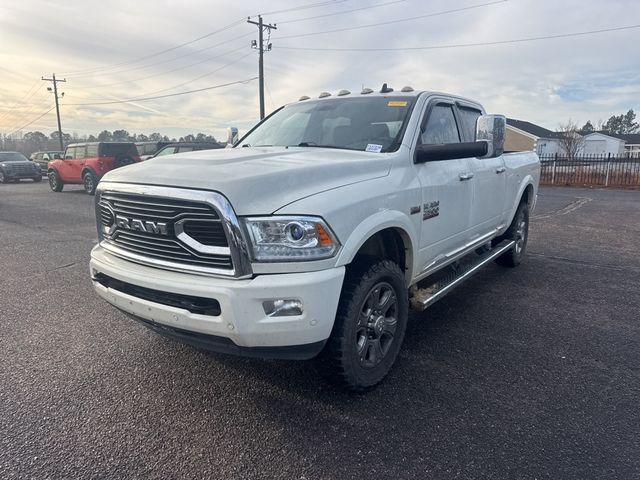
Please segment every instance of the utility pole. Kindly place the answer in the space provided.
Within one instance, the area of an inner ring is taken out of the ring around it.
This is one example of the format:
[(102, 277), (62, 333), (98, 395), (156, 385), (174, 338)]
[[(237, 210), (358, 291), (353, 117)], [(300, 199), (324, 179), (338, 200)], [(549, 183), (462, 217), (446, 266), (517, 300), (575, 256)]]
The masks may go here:
[[(55, 73), (53, 73), (52, 78), (48, 78), (42, 77), (41, 79), (44, 81), (49, 81), (53, 83), (53, 91), (55, 99), (56, 112), (57, 116), (57, 121), (59, 137), (60, 150), (63, 151), (64, 149), (62, 132), (61, 125), (59, 105), (59, 98), (57, 88), (57, 83), (62, 82), (66, 82), (66, 79), (59, 80), (55, 78)], [(60, 97), (61, 99), (64, 95), (63, 91)], [(46, 88), (50, 91), (52, 91), (51, 87)]]
[(264, 24), (261, 15), (258, 15), (258, 22), (253, 21), (248, 18), (247, 22), (258, 26), (259, 32), (259, 38), (257, 43), (254, 39), (252, 42), (252, 48), (255, 48), (259, 50), (259, 88), (260, 110), (260, 117), (261, 121), (265, 117), (264, 94), (264, 80), (263, 57), (265, 48), (263, 36), (264, 31), (266, 30), (268, 34), (266, 49), (267, 51), (271, 51), (272, 45), (269, 41), (271, 32), (271, 30), (277, 30), (276, 24), (273, 25), (269, 24)]

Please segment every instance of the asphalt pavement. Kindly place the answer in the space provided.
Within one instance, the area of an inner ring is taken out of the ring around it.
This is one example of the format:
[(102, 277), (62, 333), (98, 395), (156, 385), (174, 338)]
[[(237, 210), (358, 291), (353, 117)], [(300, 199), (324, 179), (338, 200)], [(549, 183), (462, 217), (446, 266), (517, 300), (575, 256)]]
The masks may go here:
[(254, 479), (640, 479), (640, 191), (542, 188), (532, 222), (528, 256), (517, 270), (491, 265), (423, 314), (413, 314), (398, 362), (382, 386), (359, 396), (338, 390), (318, 376), (313, 363), (253, 360), (207, 353), (156, 335), (101, 301), (92, 291), (88, 269), (89, 252), (96, 239), (92, 198), (76, 186), (55, 195), (45, 182), (0, 185), (0, 479)]

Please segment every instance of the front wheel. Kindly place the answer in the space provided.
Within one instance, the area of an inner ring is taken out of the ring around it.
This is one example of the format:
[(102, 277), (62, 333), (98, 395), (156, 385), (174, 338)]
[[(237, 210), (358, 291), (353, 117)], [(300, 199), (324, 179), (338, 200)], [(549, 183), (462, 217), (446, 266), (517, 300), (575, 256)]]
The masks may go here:
[(9, 181), (7, 177), (5, 176), (4, 172), (0, 170), (0, 183), (9, 183)]
[(325, 348), (319, 358), (320, 368), (330, 380), (337, 381), (353, 391), (363, 391), (374, 386), (383, 380), (390, 370), (398, 354), (405, 333), (408, 315), (408, 296), (403, 273), (397, 264), (388, 260), (370, 262), (360, 267), (353, 266), (347, 271), (332, 333)]
[(522, 202), (519, 206), (513, 219), (512, 223), (504, 234), (500, 238), (500, 240), (511, 240), (515, 241), (514, 247), (496, 259), (496, 263), (503, 266), (510, 267), (517, 267), (521, 262), (525, 252), (528, 240), (529, 218), (529, 208), (527, 202)]
[(94, 196), (98, 181), (95, 175), (91, 171), (87, 171), (83, 176), (83, 185), (86, 193)]
[(42, 177), (40, 174), (39, 176), (33, 177), (33, 181), (37, 183), (37, 182), (41, 182), (42, 181)]

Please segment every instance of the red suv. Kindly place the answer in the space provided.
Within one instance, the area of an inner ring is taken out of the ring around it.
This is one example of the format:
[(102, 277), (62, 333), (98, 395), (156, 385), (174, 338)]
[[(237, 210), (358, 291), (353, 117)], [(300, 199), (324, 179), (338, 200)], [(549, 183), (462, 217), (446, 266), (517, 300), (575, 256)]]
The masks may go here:
[(47, 173), (51, 189), (55, 192), (61, 192), (65, 184), (82, 184), (88, 194), (93, 195), (99, 180), (107, 172), (116, 168), (141, 161), (135, 145), (131, 142), (93, 142), (91, 143), (78, 143), (67, 146), (62, 159), (49, 160)]

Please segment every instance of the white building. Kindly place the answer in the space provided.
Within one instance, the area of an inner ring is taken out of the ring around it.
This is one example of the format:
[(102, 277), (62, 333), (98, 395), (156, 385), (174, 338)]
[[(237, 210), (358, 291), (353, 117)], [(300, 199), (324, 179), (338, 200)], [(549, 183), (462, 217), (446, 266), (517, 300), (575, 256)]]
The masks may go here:
[(579, 155), (594, 155), (598, 156), (617, 155), (623, 154), (625, 149), (625, 140), (600, 132), (595, 132), (583, 136), (584, 141), (583, 146)]

